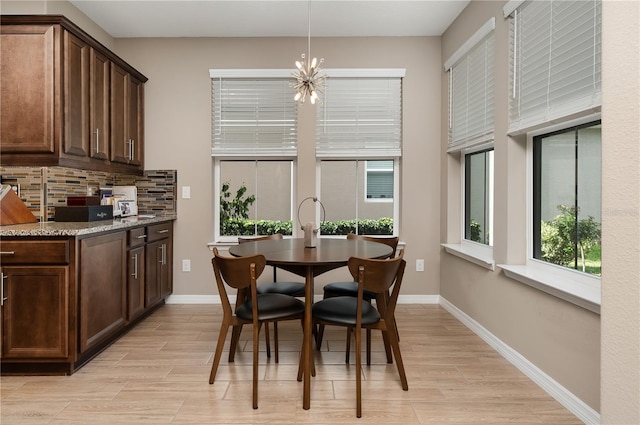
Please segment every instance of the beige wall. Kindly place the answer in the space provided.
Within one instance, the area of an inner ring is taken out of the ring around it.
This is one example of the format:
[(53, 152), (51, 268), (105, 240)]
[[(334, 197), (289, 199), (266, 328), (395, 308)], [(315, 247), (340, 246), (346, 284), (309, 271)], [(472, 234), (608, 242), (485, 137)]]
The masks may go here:
[[(448, 254), (441, 252), (441, 295), (553, 378), (595, 410), (600, 409), (600, 316), (591, 312), (505, 277), (497, 266), (496, 271), (490, 271)], [(495, 40), (495, 147), (494, 258), (497, 263), (524, 264), (526, 257), (526, 210), (526, 160), (524, 140), (512, 140), (505, 135), (507, 127), (509, 65), (508, 21), (504, 19), (502, 9), (505, 2), (486, 1), (473, 1), (442, 36), (442, 62), (446, 60), (476, 31), (491, 17), (496, 19)], [(459, 157), (446, 154), (447, 132), (447, 117), (443, 115), (442, 121), (441, 156), (443, 187), (441, 211), (441, 237), (443, 242), (460, 243), (461, 190)], [(446, 112), (448, 106), (446, 73), (441, 69), (442, 92), (441, 109)]]
[[(176, 225), (174, 291), (180, 295), (215, 294), (207, 243), (213, 240), (212, 160), (210, 154), (211, 136), (211, 86), (208, 72), (210, 68), (292, 68), (293, 63), (306, 48), (306, 38), (184, 38), (180, 39), (116, 39), (115, 51), (149, 78), (145, 88), (146, 150), (145, 167), (155, 169), (175, 168), (178, 172), (178, 186), (190, 185), (192, 199), (178, 199), (178, 218)], [(401, 211), (401, 238), (407, 245), (405, 254), (410, 266), (405, 276), (403, 293), (416, 295), (439, 294), (439, 210), (440, 178), (438, 161), (440, 149), (440, 40), (436, 37), (397, 38), (312, 38), (312, 54), (325, 58), (326, 68), (407, 68), (402, 91), (404, 106)], [(308, 101), (300, 110), (298, 178), (297, 198), (301, 199), (314, 193), (315, 181), (315, 116), (313, 107)], [(345, 278), (347, 270), (338, 270), (322, 276), (317, 280), (316, 292), (321, 293), (322, 284), (329, 279)], [(183, 258), (192, 259), (191, 273), (182, 273), (180, 265)], [(425, 259), (425, 272), (415, 272), (413, 265), (417, 258)]]
[(602, 423), (612, 425), (640, 423), (640, 55), (640, 2), (634, 1), (605, 1), (603, 5), (603, 177), (603, 193), (602, 252), (603, 257), (602, 324), (601, 414)]

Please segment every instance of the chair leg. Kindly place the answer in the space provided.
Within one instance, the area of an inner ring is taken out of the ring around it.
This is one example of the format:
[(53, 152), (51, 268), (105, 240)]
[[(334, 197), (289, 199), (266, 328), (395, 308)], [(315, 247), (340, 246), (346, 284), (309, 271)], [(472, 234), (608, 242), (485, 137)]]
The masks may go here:
[(266, 322), (264, 323), (265, 333), (265, 338), (266, 350), (267, 358), (271, 358), (270, 339), (269, 330), (269, 326), (268, 322)]
[[(276, 363), (280, 362), (279, 361), (279, 356), (278, 335), (278, 323), (273, 321), (274, 339), (275, 360)], [(265, 325), (265, 332), (267, 328)]]
[(321, 350), (325, 325), (321, 324), (318, 327), (316, 338), (316, 348), (318, 351)]
[(230, 363), (234, 362), (235, 353), (236, 353), (240, 336), (242, 329), (242, 325), (234, 325), (232, 331), (232, 335), (231, 339), (229, 356), (228, 360)]
[(362, 377), (361, 350), (361, 332), (355, 331), (356, 349), (356, 400), (357, 398), (356, 407), (356, 415), (359, 419), (362, 415), (362, 401), (361, 392), (362, 386), (361, 381)]
[(398, 371), (400, 377), (403, 390), (406, 391), (408, 390), (408, 384), (407, 379), (399, 346), (398, 337), (395, 331), (395, 324), (392, 324), (392, 326), (389, 326), (389, 338), (391, 347), (395, 358)]
[(366, 329), (366, 357), (367, 365), (370, 366), (371, 364), (371, 329)]
[(349, 365), (350, 359), (350, 353), (351, 339), (352, 329), (351, 327), (347, 327), (347, 332), (346, 347), (345, 352), (346, 350), (345, 359), (345, 363)]
[(258, 372), (259, 350), (259, 336), (260, 326), (254, 322), (253, 331), (253, 409), (258, 409)]
[(220, 361), (227, 333), (228, 333), (229, 323), (224, 320), (221, 327), (214, 357), (212, 367), (210, 374), (209, 383), (213, 385), (215, 378)]

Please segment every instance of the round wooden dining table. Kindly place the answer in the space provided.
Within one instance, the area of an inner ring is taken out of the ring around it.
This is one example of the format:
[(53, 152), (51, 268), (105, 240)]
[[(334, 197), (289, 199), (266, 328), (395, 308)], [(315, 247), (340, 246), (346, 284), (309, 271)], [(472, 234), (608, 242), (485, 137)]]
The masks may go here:
[(313, 352), (312, 341), (312, 309), (314, 293), (314, 277), (331, 270), (346, 266), (350, 257), (368, 258), (372, 259), (389, 257), (392, 253), (392, 248), (382, 243), (360, 240), (319, 238), (314, 248), (305, 247), (304, 239), (300, 238), (293, 239), (263, 240), (239, 244), (230, 248), (229, 253), (235, 256), (246, 256), (260, 254), (264, 255), (268, 264), (288, 271), (297, 275), (305, 277), (305, 302), (303, 352), (303, 406), (305, 410), (310, 408), (311, 356)]

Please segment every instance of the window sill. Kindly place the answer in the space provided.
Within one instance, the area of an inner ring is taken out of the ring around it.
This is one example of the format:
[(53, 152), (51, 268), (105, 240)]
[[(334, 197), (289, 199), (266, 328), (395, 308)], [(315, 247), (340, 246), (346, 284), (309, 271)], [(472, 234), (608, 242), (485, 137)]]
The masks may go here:
[(600, 314), (601, 294), (601, 290), (600, 279), (594, 276), (589, 276), (569, 270), (562, 270), (558, 267), (553, 266), (507, 265), (499, 264), (498, 266), (502, 269), (507, 277), (528, 285), (532, 287), (598, 314)]
[(441, 244), (445, 251), (450, 254), (466, 260), (480, 266), (490, 270), (495, 270), (495, 263), (493, 259), (493, 252), (491, 248), (486, 246), (478, 246), (470, 244)]

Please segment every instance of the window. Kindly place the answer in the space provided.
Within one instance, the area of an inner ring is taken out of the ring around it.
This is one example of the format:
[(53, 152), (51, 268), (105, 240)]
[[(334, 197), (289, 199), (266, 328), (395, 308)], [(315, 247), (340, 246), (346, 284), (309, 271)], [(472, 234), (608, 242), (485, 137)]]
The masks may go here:
[(597, 122), (534, 137), (533, 142), (533, 168), (534, 172), (533, 187), (533, 258), (599, 276), (601, 272), (600, 232), (601, 212), (601, 124)]
[(509, 2), (505, 7), (505, 16), (511, 15), (511, 89), (509, 133), (515, 134), (542, 127), (553, 121), (558, 122), (569, 119), (576, 113), (597, 112), (601, 104), (601, 0), (581, 1), (550, 0), (544, 1)]
[(500, 264), (507, 276), (599, 314), (601, 296), (599, 239), (600, 181), (600, 132), (599, 115), (601, 104), (601, 0), (577, 1), (531, 1), (511, 0), (503, 8), (505, 17), (510, 16), (511, 60), (509, 115), (508, 133), (512, 136), (526, 135), (530, 185), (531, 195), (527, 197), (528, 227), (526, 264)]
[(486, 245), (493, 246), (493, 158), (493, 150), (485, 150), (483, 151), (466, 154), (464, 159), (465, 179), (464, 188), (465, 200), (464, 204), (465, 208), (464, 221), (464, 239)]
[[(322, 235), (345, 235), (351, 232), (359, 234), (382, 235), (393, 235), (397, 212), (393, 196), (386, 202), (372, 202), (363, 195), (365, 191), (364, 176), (368, 161), (354, 160), (321, 160), (320, 165), (320, 196), (326, 212), (325, 223), (322, 228)], [(396, 172), (398, 161), (390, 160), (391, 166), (392, 191), (398, 184)]]
[(214, 160), (215, 215), (214, 219), (215, 239), (219, 241), (235, 241), (239, 235), (256, 235), (278, 233), (290, 235), (292, 231), (292, 221), (295, 161), (297, 154), (297, 105), (293, 100), (294, 92), (291, 86), (288, 70), (211, 70), (212, 86), (212, 153)]
[(393, 202), (394, 188), (394, 165), (392, 160), (371, 160), (366, 162), (365, 184), (366, 188), (366, 194), (365, 201), (370, 202)]
[(286, 235), (292, 235), (292, 222), (291, 197), (293, 182), (293, 161), (258, 160), (236, 161), (228, 161), (222, 160), (218, 162), (219, 172), (219, 179), (221, 183), (219, 200), (220, 204), (220, 225), (219, 232), (221, 237), (232, 236), (234, 240), (238, 235), (261, 235), (279, 233)]
[(402, 125), (401, 120), (401, 85), (405, 70), (343, 70), (327, 70), (328, 79), (321, 105), (316, 106), (316, 148), (318, 179), (320, 186), (319, 197), (325, 207), (326, 215), (321, 231), (322, 235), (345, 235), (349, 233), (388, 235), (397, 234), (399, 207), (398, 191)]
[(494, 127), (494, 37), (495, 19), (492, 18), (473, 34), (445, 63), (445, 68), (449, 73), (449, 135), (448, 152), (460, 154), (461, 160), (460, 172), (463, 177), (462, 233), (461, 248), (472, 246), (468, 242), (479, 244), (473, 247), (474, 255), (483, 257), (483, 264), (492, 264), (492, 252), (489, 248), (493, 245), (493, 153)]

